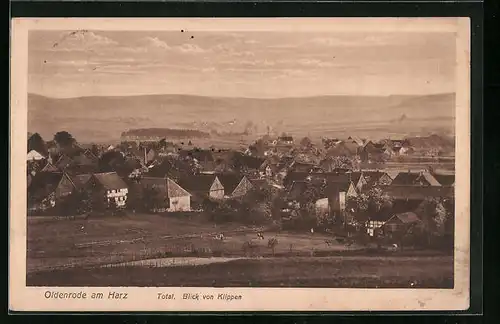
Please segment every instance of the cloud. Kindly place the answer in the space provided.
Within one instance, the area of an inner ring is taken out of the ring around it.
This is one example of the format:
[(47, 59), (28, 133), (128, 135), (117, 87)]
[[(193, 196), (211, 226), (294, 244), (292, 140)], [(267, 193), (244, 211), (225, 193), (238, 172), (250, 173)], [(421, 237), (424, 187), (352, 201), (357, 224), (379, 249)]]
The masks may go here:
[(146, 44), (155, 48), (165, 49), (168, 50), (172, 49), (172, 47), (168, 45), (165, 41), (163, 41), (156, 37), (151, 37), (147, 36), (149, 37), (144, 38), (144, 40), (146, 43)]
[(68, 33), (63, 34), (60, 39), (52, 44), (52, 49), (57, 51), (58, 50), (66, 51), (67, 50), (83, 50), (91, 48), (99, 48), (107, 46), (115, 46), (119, 43), (108, 37), (96, 34), (97, 33), (86, 30), (79, 30)]
[(195, 44), (184, 44), (179, 46), (178, 46), (174, 49), (177, 50), (178, 50), (184, 53), (203, 53), (207, 51), (203, 49), (202, 48)]

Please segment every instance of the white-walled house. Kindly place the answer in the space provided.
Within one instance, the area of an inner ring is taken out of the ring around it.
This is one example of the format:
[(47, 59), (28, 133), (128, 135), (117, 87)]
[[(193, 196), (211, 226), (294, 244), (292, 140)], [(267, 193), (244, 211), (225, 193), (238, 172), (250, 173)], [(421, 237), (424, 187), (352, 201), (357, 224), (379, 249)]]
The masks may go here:
[(108, 206), (114, 202), (118, 208), (125, 208), (128, 195), (128, 186), (119, 175), (114, 172), (109, 172), (105, 173), (95, 173), (89, 181), (89, 185), (94, 195), (94, 199), (101, 200), (104, 204)]

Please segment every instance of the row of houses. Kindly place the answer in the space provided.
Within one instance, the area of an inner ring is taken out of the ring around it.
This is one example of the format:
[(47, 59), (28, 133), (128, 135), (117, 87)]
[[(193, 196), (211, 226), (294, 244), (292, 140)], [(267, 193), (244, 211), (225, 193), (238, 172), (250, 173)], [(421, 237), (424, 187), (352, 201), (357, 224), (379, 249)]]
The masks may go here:
[(150, 177), (146, 176), (133, 180), (121, 178), (116, 172), (71, 175), (65, 172), (55, 171), (40, 171), (36, 175), (28, 177), (28, 210), (33, 213), (50, 210), (60, 205), (64, 208), (74, 208), (78, 206), (68, 206), (64, 204), (71, 196), (86, 193), (90, 198), (93, 209), (124, 208), (133, 199), (136, 204), (149, 204), (148, 208), (154, 211), (191, 211), (193, 203), (200, 205), (204, 198), (208, 198), (217, 200), (237, 198), (246, 195), (253, 187), (252, 183), (243, 175), (235, 173), (219, 174), (201, 174), (184, 176), (178, 182), (166, 177)]
[(288, 205), (282, 211), (286, 214), (292, 211), (291, 206), (300, 207), (300, 203), (307, 197), (307, 191), (312, 190), (316, 192), (316, 197), (314, 202), (317, 212), (329, 214), (332, 218), (347, 224), (354, 222), (353, 211), (348, 208), (348, 201), (376, 186), (382, 190), (382, 194), (390, 198), (392, 202), (391, 207), (367, 216), (362, 220), (370, 235), (374, 235), (375, 231), (388, 222), (420, 222), (420, 218), (416, 219), (410, 215), (420, 208), (427, 198), (436, 198), (442, 203), (447, 203), (447, 210), (453, 209), (454, 193), (454, 175), (442, 175), (438, 177), (439, 181), (432, 174), (423, 172), (414, 173), (410, 172), (401, 172), (393, 180), (387, 173), (380, 171), (349, 172), (323, 173), (305, 173), (297, 172), (289, 174), (285, 182)]

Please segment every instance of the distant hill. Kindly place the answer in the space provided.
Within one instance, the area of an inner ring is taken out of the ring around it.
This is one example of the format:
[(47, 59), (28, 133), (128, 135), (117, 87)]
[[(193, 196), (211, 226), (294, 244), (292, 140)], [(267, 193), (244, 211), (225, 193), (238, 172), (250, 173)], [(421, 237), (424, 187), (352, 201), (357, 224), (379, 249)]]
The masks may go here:
[(174, 139), (199, 138), (206, 138), (210, 137), (210, 133), (199, 131), (200, 130), (182, 129), (158, 128), (143, 128), (139, 129), (133, 129), (126, 131), (121, 134), (121, 138), (132, 137), (164, 137)]
[(49, 98), (33, 94), (28, 94), (28, 131), (40, 133), (44, 139), (51, 139), (54, 133), (61, 130), (66, 130), (73, 134), (79, 141), (118, 141), (122, 132), (132, 129), (149, 128), (190, 129), (211, 133), (212, 137), (251, 136), (265, 134), (269, 132), (277, 134), (284, 132), (294, 136), (308, 136), (312, 139), (324, 136), (345, 137), (352, 135), (375, 139), (383, 137), (426, 136), (434, 133), (449, 136), (454, 136), (455, 100), (454, 94), (446, 94), (419, 96), (389, 96), (385, 97), (347, 96), (325, 96), (298, 98), (265, 99), (209, 97), (182, 95), (154, 95), (114, 97), (86, 97), (63, 99)]

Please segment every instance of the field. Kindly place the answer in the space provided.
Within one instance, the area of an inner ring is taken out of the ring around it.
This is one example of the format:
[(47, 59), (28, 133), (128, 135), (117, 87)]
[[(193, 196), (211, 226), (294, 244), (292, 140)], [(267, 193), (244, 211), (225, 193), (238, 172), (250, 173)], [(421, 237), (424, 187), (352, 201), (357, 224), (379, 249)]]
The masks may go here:
[[(28, 224), (27, 285), (86, 286), (297, 286), (356, 287), (434, 287), (449, 288), (453, 286), (453, 257), (424, 251), (419, 254), (409, 251), (405, 252), (369, 255), (364, 247), (354, 244), (350, 246), (328, 240), (332, 238), (323, 234), (272, 232), (264, 232), (265, 239), (260, 241), (255, 233), (261, 229), (234, 224), (216, 225), (190, 214), (173, 216), (133, 214), (128, 216), (93, 219), (72, 219), (60, 220), (40, 217), (30, 217)], [(274, 251), (266, 245), (269, 237), (276, 237), (279, 242)], [(241, 248), (248, 241), (253, 241), (253, 249), (249, 252)], [(218, 233), (224, 233), (225, 241), (217, 240), (214, 236)], [(143, 266), (126, 264), (135, 261)]]

